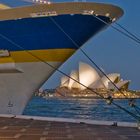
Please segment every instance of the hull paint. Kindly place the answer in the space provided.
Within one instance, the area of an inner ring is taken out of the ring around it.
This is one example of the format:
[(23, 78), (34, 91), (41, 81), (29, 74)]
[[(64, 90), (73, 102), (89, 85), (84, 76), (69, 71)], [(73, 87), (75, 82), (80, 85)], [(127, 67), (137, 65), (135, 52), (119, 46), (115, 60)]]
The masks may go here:
[[(32, 95), (52, 74), (60, 65), (64, 62), (78, 49), (88, 40), (94, 35), (106, 27), (106, 25), (91, 14), (92, 12), (99, 18), (110, 24), (113, 20), (119, 18), (124, 12), (119, 8), (111, 5), (92, 3), (75, 2), (71, 3), (55, 3), (48, 5), (43, 5), (43, 4), (17, 8), (13, 8), (4, 10), (0, 10), (0, 74), (0, 113), (5, 114), (22, 114), (25, 107)], [(18, 0), (2, 0), (0, 1), (11, 6), (14, 6), (12, 2), (17, 1), (16, 5), (25, 5), (30, 3), (25, 3)], [(44, 63), (44, 61), (52, 65), (56, 69), (53, 69), (48, 65)], [(50, 13), (55, 13), (55, 15), (50, 15)]]
[(38, 50), (22, 51), (12, 51), (10, 52), (10, 56), (8, 57), (4, 57), (0, 58), (0, 64), (9, 63), (19, 63), (24, 62), (22, 63), (27, 62), (38, 62), (42, 60), (42, 61), (53, 62), (64, 62), (64, 60), (68, 59), (75, 51), (75, 49), (49, 49), (45, 50)]
[[(34, 92), (50, 77), (54, 70), (42, 62), (40, 61), (46, 61), (52, 63), (57, 69), (61, 63), (68, 59), (74, 52), (76, 50), (83, 44), (92, 36), (102, 29), (105, 25), (92, 17), (88, 15), (62, 15), (60, 16), (53, 17), (53, 20), (57, 21), (57, 22), (72, 39), (75, 43), (72, 42), (54, 23), (50, 17), (24, 19), (5, 21), (0, 22), (1, 37), (0, 38), (1, 45), (1, 49), (9, 51), (10, 55), (9, 57), (1, 57), (0, 60), (0, 75), (1, 79), (0, 83), (2, 98), (0, 110), (0, 113), (22, 114), (23, 110)], [(20, 49), (24, 48), (26, 51)], [(8, 40), (4, 38), (8, 38)]]
[[(30, 18), (15, 20), (1, 21), (0, 24), (0, 35), (1, 49), (6, 49), (10, 51), (21, 51), (23, 47), (26, 50), (30, 50), (59, 49), (57, 48), (66, 49), (66, 48), (73, 49), (77, 49), (91, 37), (105, 27), (105, 24), (94, 17), (92, 16), (79, 14), (77, 15), (61, 15), (53, 17), (48, 17)], [(98, 16), (102, 19), (107, 22), (110, 22), (109, 18), (100, 16)], [(17, 46), (10, 42), (12, 41), (22, 47), (17, 47)], [(56, 22), (63, 30), (63, 31), (54, 23)], [(5, 38), (7, 38), (11, 40), (11, 41), (6, 40)]]
[[(16, 66), (17, 67), (22, 71), (25, 71), (21, 73), (12, 73), (0, 74), (0, 97), (2, 97), (0, 100), (0, 113), (3, 114), (22, 114), (23, 111), (27, 103), (32, 96), (32, 95), (44, 82), (44, 81), (50, 77), (54, 71), (51, 67), (41, 62), (33, 62), (29, 63), (17, 63)], [(57, 68), (61, 63), (59, 62), (49, 62), (51, 65)]]
[[(105, 27), (106, 25), (91, 16), (87, 15), (76, 15), (63, 15), (54, 17), (32, 18), (23, 19), (6, 21), (0, 21), (0, 32), (1, 34), (0, 39), (1, 45), (1, 49), (9, 51), (10, 55), (7, 57), (0, 57), (0, 86), (1, 88), (0, 93), (2, 97), (2, 101), (0, 101), (0, 113), (7, 114), (22, 114), (25, 107), (32, 95), (52, 74), (55, 70), (46, 64), (40, 61), (48, 62), (57, 68), (61, 65), (60, 64), (66, 60), (80, 47), (92, 36)], [(51, 18), (57, 22), (64, 29), (65, 33), (60, 30), (54, 23)], [(101, 17), (108, 21), (110, 20), (105, 17)], [(67, 33), (71, 39), (66, 36)], [(22, 50), (23, 47), (26, 51)], [(8, 40), (4, 38), (8, 38)]]

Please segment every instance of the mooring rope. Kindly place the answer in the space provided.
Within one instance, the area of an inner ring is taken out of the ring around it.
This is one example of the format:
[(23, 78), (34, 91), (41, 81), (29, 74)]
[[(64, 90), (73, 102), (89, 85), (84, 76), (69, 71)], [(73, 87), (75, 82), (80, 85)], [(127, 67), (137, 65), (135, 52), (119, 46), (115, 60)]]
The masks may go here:
[[(2, 34), (0, 34), (1, 37), (6, 40), (13, 45), (21, 49), (21, 50), (25, 50), (24, 51), (32, 56), (37, 59), (51, 67), (53, 69), (66, 76), (78, 83), (88, 89), (93, 92), (101, 98), (106, 100), (106, 98), (104, 98), (104, 96), (90, 88), (85, 86), (85, 85), (74, 79), (62, 71), (54, 67), (54, 66), (38, 57), (38, 56), (35, 55), (31, 52), (25, 49), (25, 48), (11, 40), (11, 39)], [(121, 109), (126, 112), (134, 118), (139, 121), (140, 119), (140, 117), (129, 111), (123, 107), (122, 107), (119, 105), (115, 103), (114, 102), (112, 99), (111, 103)]]

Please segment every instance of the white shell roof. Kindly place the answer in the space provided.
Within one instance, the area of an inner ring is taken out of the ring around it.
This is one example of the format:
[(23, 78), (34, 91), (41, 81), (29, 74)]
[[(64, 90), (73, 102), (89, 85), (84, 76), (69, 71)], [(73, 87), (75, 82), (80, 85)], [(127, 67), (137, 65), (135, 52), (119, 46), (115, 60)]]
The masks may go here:
[(106, 88), (101, 79), (100, 79), (96, 81), (89, 86), (89, 88), (95, 89), (102, 88)]
[(115, 85), (120, 89), (127, 84), (129, 84), (131, 82), (127, 80), (123, 80), (125, 81), (120, 81)]
[[(71, 89), (73, 84), (76, 82), (73, 79), (75, 79), (76, 81), (79, 81), (79, 74), (78, 71), (76, 71), (74, 70), (71, 72), (70, 77), (71, 77), (69, 80), (68, 88), (70, 88)], [(72, 79), (71, 79), (72, 78)], [(77, 82), (76, 83), (77, 83)]]
[(80, 89), (80, 84), (78, 82), (74, 82), (72, 86), (72, 88), (79, 89)]
[(69, 78), (67, 76), (63, 76), (62, 78), (61, 76), (61, 87), (67, 87), (69, 82)]
[[(119, 73), (112, 73), (107, 75), (107, 77), (105, 76), (101, 77), (96, 70), (97, 69), (95, 69), (88, 64), (81, 62), (79, 64), (79, 71), (77, 71), (73, 70), (70, 75), (71, 78), (69, 78), (65, 76), (61, 78), (61, 86), (63, 86), (67, 87), (71, 89), (72, 88), (77, 88), (83, 90), (87, 88), (85, 87), (88, 87), (93, 89), (104, 88), (109, 89), (113, 89), (117, 90), (116, 89), (112, 83), (111, 84), (111, 80), (113, 83), (116, 82), (117, 77), (120, 81), (116, 84), (117, 83), (115, 83), (117, 87), (121, 89), (124, 85), (128, 86), (130, 82), (131, 81), (125, 80), (126, 81), (120, 80), (120, 75)], [(85, 85), (86, 86), (82, 86), (81, 84)], [(75, 79), (76, 81), (72, 80)], [(74, 79), (71, 79), (72, 78)], [(76, 82), (77, 81), (79, 82)]]
[[(112, 85), (112, 83), (110, 82), (110, 80), (113, 82), (119, 77), (120, 77), (120, 74), (117, 73), (112, 73), (107, 75), (107, 77), (106, 76), (104, 76), (101, 78), (102, 81), (105, 86), (107, 89), (111, 89), (113, 85)], [(107, 78), (107, 77), (109, 77)], [(109, 79), (111, 79), (109, 80)], [(109, 79), (108, 78), (109, 78)]]
[(85, 88), (90, 86), (90, 85), (99, 79), (100, 79), (100, 77), (96, 70), (88, 64), (81, 62), (79, 64), (79, 82), (84, 85), (86, 86), (86, 87), (82, 86), (81, 87), (82, 90), (87, 89)]

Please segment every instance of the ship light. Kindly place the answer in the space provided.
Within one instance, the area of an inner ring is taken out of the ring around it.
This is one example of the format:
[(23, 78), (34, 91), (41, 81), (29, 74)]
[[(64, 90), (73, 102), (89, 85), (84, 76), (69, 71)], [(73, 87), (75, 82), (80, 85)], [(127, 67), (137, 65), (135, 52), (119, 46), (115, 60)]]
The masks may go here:
[(95, 12), (92, 10), (84, 10), (83, 13), (83, 15), (91, 15)]
[(112, 22), (115, 22), (116, 20), (116, 18), (114, 18), (113, 17)]
[(108, 13), (106, 13), (105, 16), (108, 17), (111, 15)]
[(94, 12), (92, 9), (90, 13), (93, 14)]
[(47, 4), (51, 4), (50, 0), (49, 2), (48, 0)]

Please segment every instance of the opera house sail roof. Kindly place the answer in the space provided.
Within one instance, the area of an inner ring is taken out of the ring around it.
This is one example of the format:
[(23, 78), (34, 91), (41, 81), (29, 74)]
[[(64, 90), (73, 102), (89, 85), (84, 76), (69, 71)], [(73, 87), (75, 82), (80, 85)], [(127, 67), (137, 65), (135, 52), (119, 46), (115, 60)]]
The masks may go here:
[(69, 83), (69, 78), (67, 76), (63, 76), (61, 79), (61, 86), (65, 87), (66, 86), (67, 87)]
[(120, 89), (128, 89), (130, 82), (131, 81), (126, 80), (124, 81), (120, 81), (115, 85)]
[[(78, 71), (75, 71), (73, 70), (70, 75), (71, 78), (69, 78), (69, 84), (68, 84), (68, 87), (71, 89), (74, 83), (76, 82), (74, 80), (79, 81), (79, 74), (78, 74)], [(71, 78), (72, 78), (72, 79)], [(73, 80), (74, 79), (74, 80)], [(76, 83), (77, 83), (77, 82)], [(75, 86), (75, 85), (74, 86)]]
[(93, 89), (104, 88), (105, 89), (106, 88), (104, 84), (101, 79), (101, 78), (91, 84), (91, 85), (88, 87)]
[[(111, 82), (112, 81), (113, 83), (117, 83), (119, 81), (120, 78), (120, 74), (117, 73), (112, 73), (107, 75), (107, 77), (105, 76), (102, 77), (101, 80), (107, 89), (111, 89), (113, 86)], [(109, 80), (109, 79), (111, 79)], [(112, 80), (110, 81), (110, 80)], [(108, 77), (108, 78), (107, 78)]]
[[(76, 89), (85, 90), (86, 88), (87, 87), (92, 89), (96, 89), (117, 90), (112, 83), (114, 83), (118, 89), (122, 89), (127, 90), (130, 83), (130, 81), (126, 80), (121, 80), (120, 75), (119, 73), (112, 73), (108, 74), (105, 76), (100, 76), (100, 75), (97, 70), (88, 64), (86, 63), (80, 62), (79, 65), (79, 71), (74, 70), (71, 72), (69, 77), (64, 76), (64, 77), (61, 78), (61, 87), (66, 87), (70, 89)], [(73, 80), (74, 79), (76, 80)]]
[(100, 79), (100, 77), (96, 70), (94, 68), (87, 64), (82, 62), (80, 62), (79, 65), (79, 82), (84, 85), (87, 87), (83, 87), (85, 86), (81, 86), (82, 91), (84, 89), (86, 89), (84, 88), (88, 87), (93, 83), (99, 79)]

